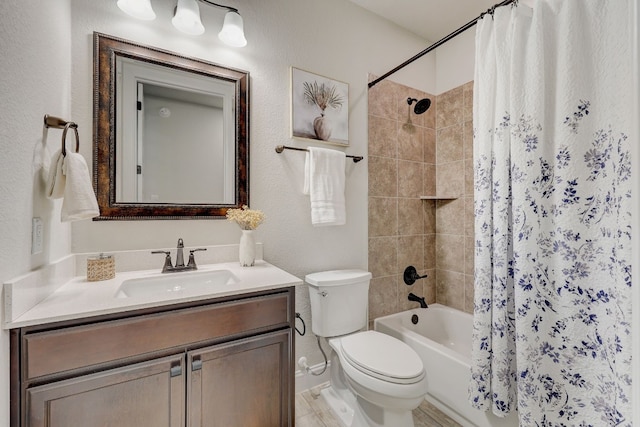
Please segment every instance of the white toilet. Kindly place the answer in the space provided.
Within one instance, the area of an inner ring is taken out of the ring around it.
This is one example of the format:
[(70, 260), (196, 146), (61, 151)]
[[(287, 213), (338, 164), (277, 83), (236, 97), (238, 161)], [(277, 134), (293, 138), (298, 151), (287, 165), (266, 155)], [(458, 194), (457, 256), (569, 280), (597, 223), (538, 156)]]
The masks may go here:
[(360, 331), (367, 326), (368, 292), (371, 273), (360, 270), (336, 270), (309, 274), (304, 278), (309, 287), (312, 318), (312, 329), (314, 334), (327, 339), (331, 348), (331, 371), (330, 386), (320, 392), (334, 412), (346, 427), (414, 427), (412, 410), (419, 406), (427, 392), (427, 379), (421, 359), (411, 347), (396, 338), (374, 331)]

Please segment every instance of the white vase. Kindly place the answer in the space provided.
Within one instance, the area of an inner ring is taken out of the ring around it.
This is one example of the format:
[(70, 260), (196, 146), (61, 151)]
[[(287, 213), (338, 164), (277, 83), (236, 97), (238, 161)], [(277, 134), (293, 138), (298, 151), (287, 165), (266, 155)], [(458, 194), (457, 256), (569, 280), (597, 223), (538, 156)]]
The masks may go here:
[(253, 266), (255, 262), (256, 250), (255, 238), (254, 234), (254, 230), (242, 230), (241, 229), (242, 233), (239, 244), (239, 259), (240, 265), (244, 267)]
[(331, 135), (332, 129), (331, 124), (328, 119), (324, 116), (323, 112), (322, 115), (315, 118), (313, 124), (315, 133), (318, 139), (328, 141)]

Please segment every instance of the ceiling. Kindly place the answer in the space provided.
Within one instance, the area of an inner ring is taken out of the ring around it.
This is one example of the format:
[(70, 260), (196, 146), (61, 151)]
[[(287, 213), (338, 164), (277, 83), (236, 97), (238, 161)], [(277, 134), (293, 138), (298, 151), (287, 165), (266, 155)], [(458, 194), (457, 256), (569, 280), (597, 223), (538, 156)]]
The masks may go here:
[(500, 0), (349, 0), (354, 3), (372, 12), (385, 18), (433, 43), (439, 40), (480, 15)]

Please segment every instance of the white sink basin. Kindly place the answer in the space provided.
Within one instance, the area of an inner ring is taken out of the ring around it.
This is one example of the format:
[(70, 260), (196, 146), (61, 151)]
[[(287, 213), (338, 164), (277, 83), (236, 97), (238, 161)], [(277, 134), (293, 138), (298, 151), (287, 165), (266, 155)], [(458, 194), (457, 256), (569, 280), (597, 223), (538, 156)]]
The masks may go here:
[(152, 296), (165, 295), (174, 297), (182, 293), (188, 293), (188, 294), (220, 291), (238, 282), (237, 278), (230, 270), (214, 270), (210, 271), (201, 271), (168, 273), (158, 276), (131, 279), (123, 281), (116, 293), (116, 298), (124, 298), (144, 296)]

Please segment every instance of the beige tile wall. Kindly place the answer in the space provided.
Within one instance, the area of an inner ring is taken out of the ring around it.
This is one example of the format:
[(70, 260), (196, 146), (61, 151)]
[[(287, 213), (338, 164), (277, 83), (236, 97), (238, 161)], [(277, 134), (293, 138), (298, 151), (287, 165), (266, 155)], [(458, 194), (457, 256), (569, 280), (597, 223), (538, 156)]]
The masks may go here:
[(457, 196), (455, 200), (437, 200), (436, 211), (436, 298), (437, 302), (468, 312), (473, 312), (473, 234), (474, 230), (473, 201), (473, 81), (437, 96), (436, 128), (436, 161), (437, 167), (436, 194), (440, 196)]
[[(369, 307), (371, 319), (415, 307), (407, 298), (410, 292), (426, 297), (428, 303), (437, 302), (471, 312), (473, 308), (473, 235), (472, 98), (473, 86), (471, 82), (435, 97), (429, 94), (386, 80), (369, 89), (368, 107), (369, 115), (369, 268), (373, 275), (371, 285)], [(407, 97), (421, 99), (428, 96), (432, 102), (430, 109), (420, 116), (408, 110)], [(403, 270), (410, 265), (414, 265), (420, 274), (428, 274), (428, 278), (421, 280), (410, 286), (405, 285), (402, 278)], [(422, 195), (457, 196), (456, 200), (420, 200)], [(409, 117), (412, 126), (407, 126)]]
[[(386, 80), (370, 89), (368, 98), (369, 126), (368, 166), (369, 174), (369, 268), (373, 275), (370, 292), (369, 310), (371, 319), (415, 307), (416, 303), (408, 301), (407, 297), (410, 292), (426, 297), (428, 304), (436, 301), (435, 201), (422, 201), (419, 196), (436, 194), (436, 98), (429, 94)], [(413, 104), (409, 112), (407, 97), (419, 99), (427, 97), (433, 101), (430, 109), (422, 115), (413, 114)], [(405, 285), (402, 278), (403, 270), (412, 264), (420, 274), (428, 274), (428, 278), (418, 281), (412, 286)], [(409, 118), (413, 127), (407, 127)]]

